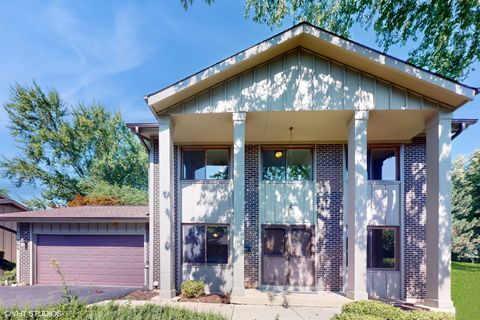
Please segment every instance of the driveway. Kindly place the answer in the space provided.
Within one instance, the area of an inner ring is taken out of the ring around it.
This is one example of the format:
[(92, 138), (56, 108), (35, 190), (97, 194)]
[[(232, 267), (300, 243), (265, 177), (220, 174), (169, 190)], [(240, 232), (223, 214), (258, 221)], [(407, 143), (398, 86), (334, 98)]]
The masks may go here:
[[(60, 286), (46, 286), (37, 285), (33, 286), (14, 287), (4, 286), (0, 286), (0, 305), (6, 307), (16, 306), (20, 307), (29, 306), (34, 307), (55, 304), (64, 301), (63, 297), (63, 288)], [(77, 295), (80, 301), (83, 301), (90, 304), (101, 301), (115, 299), (124, 296), (129, 293), (139, 289), (138, 287), (125, 287), (81, 286), (69, 286), (72, 294)]]

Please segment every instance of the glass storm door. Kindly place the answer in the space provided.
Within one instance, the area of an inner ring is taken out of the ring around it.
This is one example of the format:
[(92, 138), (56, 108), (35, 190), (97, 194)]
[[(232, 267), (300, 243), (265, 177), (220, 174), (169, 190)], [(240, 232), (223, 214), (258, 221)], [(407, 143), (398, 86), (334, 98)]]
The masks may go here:
[(313, 233), (311, 227), (301, 226), (269, 226), (263, 228), (262, 255), (262, 282), (264, 285), (287, 286), (314, 286), (314, 256), (312, 242)]

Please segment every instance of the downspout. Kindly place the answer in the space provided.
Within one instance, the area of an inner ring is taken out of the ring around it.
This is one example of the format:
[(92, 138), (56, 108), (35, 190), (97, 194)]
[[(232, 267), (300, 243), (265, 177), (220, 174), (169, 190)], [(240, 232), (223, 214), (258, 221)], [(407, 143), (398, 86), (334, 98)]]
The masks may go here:
[(145, 138), (141, 135), (139, 131), (139, 127), (137, 125), (135, 128), (134, 134), (138, 137), (145, 148), (147, 152), (150, 152), (150, 146), (145, 142)]
[(456, 138), (466, 129), (467, 125), (465, 122), (462, 122), (459, 127), (457, 131), (451, 136), (451, 139), (452, 141)]

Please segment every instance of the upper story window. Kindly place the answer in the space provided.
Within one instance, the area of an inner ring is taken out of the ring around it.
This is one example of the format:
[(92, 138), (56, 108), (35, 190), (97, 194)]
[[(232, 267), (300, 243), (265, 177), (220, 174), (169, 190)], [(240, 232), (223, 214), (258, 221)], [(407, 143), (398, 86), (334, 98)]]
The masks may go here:
[[(367, 162), (368, 180), (385, 180), (400, 181), (400, 169), (399, 148), (395, 146), (369, 146), (367, 152)], [(346, 168), (348, 172), (348, 151), (345, 147), (346, 163)]]
[(368, 164), (368, 180), (400, 180), (399, 167), (399, 156), (398, 148), (394, 147), (375, 147), (373, 146), (368, 149), (368, 154), (367, 158)]
[(229, 149), (186, 149), (182, 151), (183, 174), (181, 179), (185, 180), (224, 180), (229, 179)]
[(312, 172), (312, 157), (310, 149), (303, 149), (297, 148), (293, 149), (280, 148), (276, 149), (266, 149), (262, 151), (262, 175), (264, 180), (285, 180), (298, 181), (311, 180)]

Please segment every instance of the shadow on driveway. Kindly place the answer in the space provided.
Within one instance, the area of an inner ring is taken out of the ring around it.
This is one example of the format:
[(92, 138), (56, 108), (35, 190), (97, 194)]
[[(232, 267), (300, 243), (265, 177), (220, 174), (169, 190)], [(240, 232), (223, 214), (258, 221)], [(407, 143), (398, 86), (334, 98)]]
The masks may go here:
[[(0, 286), (0, 306), (7, 307), (17, 306), (21, 308), (26, 306), (35, 307), (56, 304), (64, 301), (63, 294), (63, 288), (60, 286), (46, 286), (37, 285), (33, 286), (14, 287), (4, 286)], [(69, 286), (70, 289), (73, 295), (77, 295), (80, 301), (83, 301), (89, 304), (105, 300), (115, 299), (124, 296), (133, 291), (140, 289), (139, 287), (125, 287), (91, 286)]]

